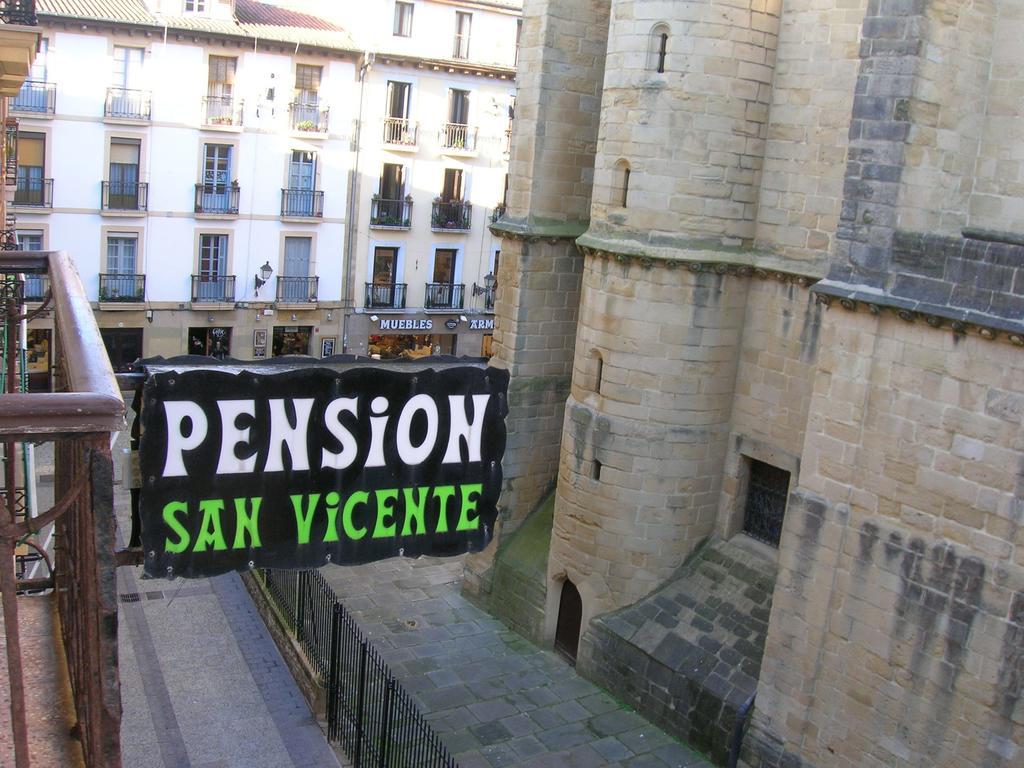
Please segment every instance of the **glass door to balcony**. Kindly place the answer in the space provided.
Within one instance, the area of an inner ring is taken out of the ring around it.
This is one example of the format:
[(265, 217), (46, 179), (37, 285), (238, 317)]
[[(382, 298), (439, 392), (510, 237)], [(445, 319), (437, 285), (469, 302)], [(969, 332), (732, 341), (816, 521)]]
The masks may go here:
[(209, 213), (228, 213), (231, 207), (232, 145), (206, 144), (204, 151), (203, 185), (201, 207), (202, 211)]
[(411, 112), (411, 83), (396, 81), (388, 81), (384, 142), (389, 144), (410, 145), (415, 145), (416, 139), (409, 120)]
[(278, 293), (281, 301), (288, 302), (307, 302), (311, 300), (309, 275), (310, 271), (311, 237), (286, 237), (285, 242), (283, 266), (282, 273), (279, 279), (282, 283)]
[(430, 308), (451, 308), (461, 306), (461, 297), (456, 295), (456, 279), (457, 251), (453, 249), (436, 249), (435, 254), (432, 281), (427, 287), (427, 293), (425, 307)]
[(206, 109), (206, 123), (212, 125), (235, 125), (235, 113), (233, 99), (233, 88), (237, 63), (237, 59), (230, 57), (210, 56), (208, 67), (208, 83)]
[(45, 134), (38, 133), (18, 133), (16, 185), (14, 200), (15, 205), (44, 206)]
[(398, 249), (394, 247), (376, 247), (374, 251), (373, 271), (372, 275), (373, 281), (369, 287), (367, 304), (371, 307), (384, 308), (392, 308), (398, 306), (397, 299), (397, 281)]
[(137, 275), (137, 236), (129, 234), (111, 235), (107, 240), (107, 273), (101, 275), (100, 299), (108, 301), (142, 301), (143, 295)]
[(196, 288), (196, 298), (200, 301), (220, 301), (225, 300), (226, 293), (227, 251), (227, 235), (202, 235), (200, 241), (200, 251), (198, 281)]
[(111, 88), (106, 111), (108, 115), (119, 117), (144, 117), (148, 111), (144, 102), (144, 96), (141, 90), (144, 56), (144, 49), (114, 46)]
[(320, 90), (322, 68), (318, 66), (297, 64), (296, 69), (295, 92), (292, 108), (292, 125), (294, 129), (309, 131), (320, 130), (319, 88)]
[(309, 217), (314, 215), (314, 196), (316, 173), (316, 156), (314, 152), (293, 149), (289, 166), (289, 191), (285, 207), (285, 215)]
[(116, 210), (139, 210), (139, 183), (140, 141), (136, 139), (112, 139), (110, 148), (109, 189), (107, 207)]

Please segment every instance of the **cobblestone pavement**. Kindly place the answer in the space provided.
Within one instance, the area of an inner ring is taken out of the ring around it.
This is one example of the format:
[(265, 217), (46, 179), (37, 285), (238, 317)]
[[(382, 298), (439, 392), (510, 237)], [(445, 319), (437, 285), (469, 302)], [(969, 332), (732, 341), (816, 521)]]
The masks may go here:
[[(118, 579), (120, 598), (119, 652), (123, 710), (122, 735), (124, 768), (336, 768), (339, 762), (310, 711), (243, 585), (235, 573), (207, 580), (141, 580), (139, 568), (119, 568)], [(115, 488), (122, 535), (127, 538), (128, 495), (119, 485)]]
[(531, 768), (626, 766), (633, 768), (709, 768), (711, 764), (578, 675), (551, 651), (540, 649), (466, 601), (458, 591), (463, 559), (394, 559), (364, 566), (323, 568), (323, 573), (399, 680), (416, 700), (462, 768), (489, 768), (493, 766), (520, 766)]

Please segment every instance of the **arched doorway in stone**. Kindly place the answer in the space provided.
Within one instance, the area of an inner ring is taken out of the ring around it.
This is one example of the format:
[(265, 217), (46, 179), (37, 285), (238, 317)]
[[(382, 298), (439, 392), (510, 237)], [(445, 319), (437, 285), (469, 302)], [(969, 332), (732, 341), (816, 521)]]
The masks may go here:
[(574, 666), (576, 662), (582, 619), (582, 602), (580, 594), (576, 587), (567, 577), (562, 584), (554, 644), (554, 650)]

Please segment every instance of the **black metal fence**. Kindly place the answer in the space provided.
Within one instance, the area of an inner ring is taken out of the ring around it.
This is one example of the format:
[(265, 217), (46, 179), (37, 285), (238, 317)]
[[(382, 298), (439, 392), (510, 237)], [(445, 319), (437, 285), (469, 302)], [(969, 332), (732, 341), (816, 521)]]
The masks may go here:
[(35, 0), (0, 0), (0, 18), (4, 23), (31, 26), (37, 26), (37, 21), (35, 10)]
[(313, 670), (320, 676), (327, 693), (328, 738), (343, 748), (356, 768), (457, 768), (457, 764), (418, 710), (413, 701), (369, 642), (319, 571), (288, 571), (263, 569), (255, 572), (285, 620)]

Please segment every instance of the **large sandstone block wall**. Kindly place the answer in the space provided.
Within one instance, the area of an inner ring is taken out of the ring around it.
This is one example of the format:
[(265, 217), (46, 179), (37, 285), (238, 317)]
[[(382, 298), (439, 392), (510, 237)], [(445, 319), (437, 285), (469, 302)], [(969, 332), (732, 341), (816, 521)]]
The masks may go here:
[(1020, 42), (1024, 37), (1024, 3), (1003, 1), (997, 3), (991, 50), (991, 63), (985, 107), (985, 117), (974, 175), (974, 184), (970, 200), (968, 222), (969, 226), (1015, 232), (1024, 232), (1024, 111), (1024, 62), (1020, 55)]
[(759, 193), (755, 243), (758, 248), (819, 264), (826, 262), (841, 210), (849, 126), (859, 63), (861, 23), (868, 0), (793, 0), (785, 3), (778, 35), (778, 45)]
[(732, 410), (728, 452), (722, 471), (722, 491), (718, 522), (718, 531), (727, 538), (742, 529), (748, 467), (746, 459), (756, 459), (791, 473), (791, 483), (795, 485), (799, 476), (799, 458), (803, 445), (818, 353), (822, 308), (811, 292), (809, 279), (779, 274), (750, 278)]
[(780, 550), (779, 570), (754, 719), (744, 754), (750, 766), (1016, 766), (1024, 756), (1024, 704), (1020, 704), (1024, 677), (1024, 459), (1024, 353), (1003, 336), (990, 341), (977, 334), (958, 334), (888, 310), (848, 312), (833, 306), (824, 319), (798, 490), (790, 498)]

